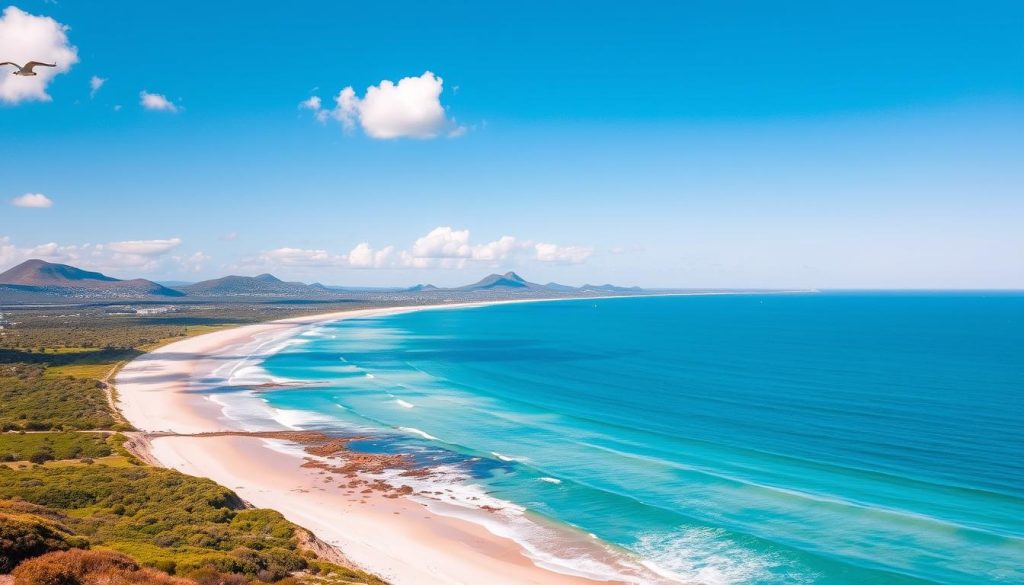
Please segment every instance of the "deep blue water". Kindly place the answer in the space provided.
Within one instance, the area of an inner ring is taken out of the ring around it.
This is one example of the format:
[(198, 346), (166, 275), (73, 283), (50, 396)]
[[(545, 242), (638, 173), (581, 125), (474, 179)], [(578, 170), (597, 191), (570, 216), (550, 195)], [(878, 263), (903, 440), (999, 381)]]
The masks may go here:
[(1024, 583), (1024, 295), (1003, 293), (824, 293), (633, 298), (532, 303), (452, 310), (429, 310), (378, 318), (347, 320), (308, 331), (305, 343), (270, 357), (263, 366), (274, 375), (319, 382), (311, 387), (270, 392), (264, 396), (274, 407), (319, 412), (343, 427), (376, 428), (399, 438), (364, 448), (394, 448), (394, 440), (430, 459), (452, 461), (476, 458), (472, 480), (493, 494), (622, 546), (686, 578), (711, 583)]

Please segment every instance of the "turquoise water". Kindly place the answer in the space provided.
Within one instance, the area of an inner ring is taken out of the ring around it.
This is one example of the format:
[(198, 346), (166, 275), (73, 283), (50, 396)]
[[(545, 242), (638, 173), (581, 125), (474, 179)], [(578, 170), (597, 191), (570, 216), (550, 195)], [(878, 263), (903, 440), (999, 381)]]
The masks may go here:
[(828, 293), (818, 294), (659, 297), (532, 303), (452, 310), (428, 310), (385, 317), (347, 320), (305, 332), (304, 341), (270, 357), (263, 365), (272, 375), (316, 382), (308, 387), (265, 393), (271, 406), (317, 413), (316, 426), (379, 430), (384, 438), (361, 448), (413, 450), (424, 462), (462, 463), (489, 493), (622, 546), (683, 578), (709, 583), (1023, 583), (1024, 572), (1024, 296), (1016, 294)]

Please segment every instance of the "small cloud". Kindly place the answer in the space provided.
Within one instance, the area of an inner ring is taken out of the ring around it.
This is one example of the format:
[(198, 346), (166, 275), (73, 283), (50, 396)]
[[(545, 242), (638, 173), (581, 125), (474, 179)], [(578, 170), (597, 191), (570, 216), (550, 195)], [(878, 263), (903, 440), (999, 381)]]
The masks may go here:
[(230, 232), (220, 237), (220, 241), (233, 241), (237, 240), (239, 236), (237, 232)]
[(102, 87), (108, 79), (93, 75), (90, 80), (90, 98), (94, 98), (96, 94)]
[(300, 109), (307, 109), (312, 111), (316, 119), (322, 123), (326, 122), (332, 115), (332, 111), (322, 109), (322, 101), (320, 97), (315, 95), (299, 103)]
[(68, 27), (49, 17), (32, 15), (14, 6), (7, 6), (0, 15), (0, 54), (4, 61), (11, 61), (21, 65), (33, 60), (56, 64), (56, 67), (40, 67), (35, 70), (37, 76), (27, 77), (10, 75), (8, 67), (4, 67), (0, 73), (0, 102), (15, 104), (25, 101), (52, 101), (46, 90), (49, 84), (56, 76), (68, 72), (74, 64), (78, 62), (77, 48), (71, 45), (67, 37)]
[(38, 258), (53, 262), (64, 263), (102, 272), (127, 270), (138, 271), (151, 271), (160, 267), (168, 258), (164, 255), (181, 243), (181, 239), (124, 241), (105, 244), (81, 244), (63, 245), (53, 242), (27, 247), (16, 246), (8, 237), (0, 237), (0, 267), (10, 266), (31, 258)]
[(169, 239), (141, 240), (120, 241), (97, 246), (97, 251), (105, 257), (107, 262), (120, 267), (129, 267), (144, 270), (151, 270), (159, 265), (161, 257), (179, 246), (183, 242), (178, 237)]
[(322, 99), (318, 96), (312, 96), (304, 101), (299, 103), (299, 107), (304, 109), (308, 109), (314, 111), (319, 111), (322, 106)]
[(392, 244), (379, 249), (366, 242), (358, 244), (346, 254), (337, 254), (327, 250), (284, 247), (262, 252), (257, 256), (244, 260), (242, 264), (249, 268), (300, 267), (330, 267), (364, 269), (432, 268), (459, 269), (472, 265), (496, 267), (532, 262), (579, 264), (590, 258), (594, 251), (591, 247), (569, 246), (535, 242), (506, 235), (489, 242), (477, 244), (472, 243), (469, 229), (454, 229), (449, 226), (439, 226), (413, 242), (411, 248), (399, 250)]
[(164, 254), (177, 247), (183, 242), (180, 238), (172, 238), (170, 239), (144, 240), (137, 240), (114, 242), (107, 244), (106, 247), (115, 252), (125, 254), (129, 254), (143, 256), (148, 256)]
[(28, 193), (14, 198), (10, 201), (14, 206), (26, 208), (49, 208), (53, 206), (53, 201), (45, 195), (41, 193)]
[(585, 262), (593, 253), (593, 249), (588, 247), (570, 246), (559, 246), (555, 244), (545, 243), (538, 243), (535, 245), (536, 257), (538, 261), (545, 262), (569, 264), (579, 264)]
[(357, 123), (368, 136), (378, 139), (410, 138), (427, 139), (443, 136), (456, 137), (465, 134), (465, 128), (449, 118), (440, 100), (443, 89), (443, 79), (428, 71), (418, 77), (407, 77), (395, 82), (384, 80), (377, 85), (368, 87), (361, 99), (351, 86), (343, 88), (334, 99), (335, 109), (324, 109), (320, 96), (314, 96), (300, 103), (300, 107), (313, 111), (316, 118), (323, 122), (330, 118), (337, 120), (347, 132), (353, 130)]
[(343, 262), (343, 258), (323, 250), (283, 247), (264, 252), (258, 257), (257, 262), (267, 265), (302, 266), (324, 266), (337, 265)]
[(394, 257), (394, 246), (388, 246), (379, 250), (375, 250), (367, 243), (360, 243), (350, 251), (347, 257), (348, 264), (352, 267), (357, 268), (382, 268), (392, 266)]
[(145, 110), (156, 111), (165, 111), (173, 113), (177, 113), (180, 109), (177, 105), (167, 99), (164, 95), (152, 93), (144, 90), (140, 93), (140, 103)]
[(199, 251), (189, 256), (175, 256), (172, 258), (178, 265), (183, 272), (193, 273), (200, 272), (205, 264), (207, 262), (212, 258), (201, 251)]
[(467, 258), (472, 257), (473, 252), (469, 242), (470, 230), (456, 230), (447, 226), (441, 226), (432, 230), (426, 235), (416, 240), (411, 251), (413, 256), (419, 258)]

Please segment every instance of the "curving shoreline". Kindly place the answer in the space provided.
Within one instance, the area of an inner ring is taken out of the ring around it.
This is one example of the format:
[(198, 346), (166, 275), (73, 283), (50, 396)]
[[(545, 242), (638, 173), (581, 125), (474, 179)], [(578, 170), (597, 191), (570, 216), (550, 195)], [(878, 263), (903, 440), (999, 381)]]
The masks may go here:
[[(422, 501), (370, 489), (347, 488), (321, 467), (304, 465), (309, 459), (294, 443), (264, 436), (225, 435), (183, 436), (204, 433), (289, 430), (274, 419), (246, 421), (245, 428), (224, 414), (224, 404), (202, 390), (224, 375), (245, 377), (246, 369), (278, 350), (305, 327), (350, 318), (385, 315), (418, 310), (483, 306), (496, 303), (467, 303), (454, 305), (402, 307), (350, 311), (251, 325), (210, 333), (163, 346), (128, 363), (117, 375), (118, 407), (135, 427), (151, 433), (169, 432), (175, 436), (150, 436), (150, 455), (163, 466), (211, 479), (236, 491), (245, 500), (259, 507), (273, 508), (343, 552), (355, 564), (397, 584), (466, 582), (572, 584), (603, 582), (644, 583), (671, 582), (642, 566), (631, 567), (621, 581), (609, 580), (605, 574), (578, 571), (570, 575), (565, 567), (544, 563), (504, 532), (499, 524), (479, 521), (464, 510), (425, 505)], [(586, 549), (587, 555), (597, 558), (618, 556), (611, 549), (582, 535), (572, 546)]]

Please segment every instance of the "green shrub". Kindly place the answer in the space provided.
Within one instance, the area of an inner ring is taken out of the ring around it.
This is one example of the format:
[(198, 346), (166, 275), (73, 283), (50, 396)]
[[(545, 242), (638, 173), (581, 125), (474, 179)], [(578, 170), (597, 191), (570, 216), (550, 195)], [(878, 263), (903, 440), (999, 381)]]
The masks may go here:
[(69, 550), (60, 552), (52, 552), (22, 563), (13, 573), (14, 585), (80, 585), (93, 584), (126, 585), (142, 584), (153, 585), (194, 585), (189, 581), (172, 577), (165, 573), (140, 567), (137, 563), (127, 556), (108, 551)]

